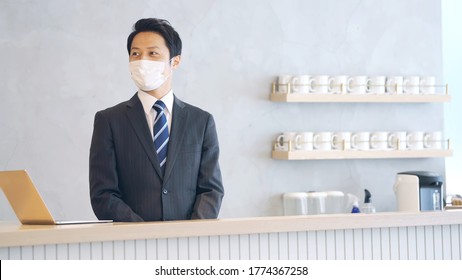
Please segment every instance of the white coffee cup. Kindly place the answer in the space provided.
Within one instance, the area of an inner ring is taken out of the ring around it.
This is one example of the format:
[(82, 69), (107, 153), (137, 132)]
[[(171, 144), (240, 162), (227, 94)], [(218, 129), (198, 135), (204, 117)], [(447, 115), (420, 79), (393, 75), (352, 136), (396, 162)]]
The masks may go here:
[(311, 90), (310, 80), (310, 76), (306, 75), (298, 75), (291, 78), (291, 92), (294, 93), (309, 93)]
[(352, 76), (348, 78), (347, 83), (347, 91), (352, 94), (364, 94), (366, 93), (367, 83), (367, 76)]
[(329, 85), (329, 77), (325, 75), (320, 75), (316, 76), (312, 76), (310, 80), (311, 90), (312, 88), (312, 93), (321, 94), (323, 94), (328, 93)]
[(307, 211), (309, 215), (322, 214), (324, 214), (326, 210), (325, 199), (326, 201), (326, 193), (324, 192), (308, 192), (307, 195), (307, 205), (308, 211)]
[(332, 148), (332, 133), (330, 132), (317, 132), (319, 133), (315, 133), (313, 137), (313, 146), (315, 150), (331, 150)]
[(288, 86), (291, 82), (292, 76), (288, 75), (280, 75), (278, 78), (278, 93), (287, 94), (289, 86)]
[(440, 133), (439, 131), (436, 132), (428, 132), (424, 134), (423, 142), (424, 148), (429, 149), (441, 149), (443, 140), (441, 131)]
[(295, 149), (299, 150), (310, 151), (308, 150), (313, 150), (313, 132), (300, 132), (302, 133), (298, 133), (295, 137)]
[(390, 94), (402, 94), (403, 92), (403, 77), (401, 76), (391, 76), (393, 77), (388, 77), (386, 83), (386, 91)]
[(334, 76), (329, 78), (329, 91), (330, 93), (339, 94), (343, 94), (347, 93), (347, 84), (348, 76), (344, 75), (340, 75), (338, 76)]
[(403, 82), (403, 92), (407, 94), (419, 94), (420, 92), (420, 77), (418, 76), (409, 76), (405, 78)]
[(371, 149), (378, 150), (386, 150), (388, 147), (388, 132), (372, 132), (370, 138), (370, 145)]
[(369, 77), (367, 81), (367, 93), (378, 94), (385, 94), (386, 78), (385, 76), (375, 76), (373, 77)]
[(424, 77), (421, 77), (420, 80), (420, 92), (423, 94), (435, 94), (436, 80), (434, 76), (428, 76)]
[(337, 132), (333, 134), (332, 139), (332, 148), (335, 150), (347, 150), (351, 149), (351, 143), (350, 145), (351, 139), (351, 132)]
[(369, 150), (370, 146), (370, 133), (368, 132), (355, 132), (357, 133), (353, 133), (351, 137), (351, 148), (355, 150)]
[(295, 132), (284, 132), (277, 137), (276, 144), (276, 148), (281, 151), (286, 151), (293, 150), (295, 142), (294, 144), (295, 137), (297, 133)]
[(283, 206), (284, 214), (285, 216), (298, 215), (304, 215), (308, 214), (308, 194), (305, 192), (292, 192), (290, 193), (284, 193), (283, 196)]
[(388, 136), (388, 146), (390, 149), (397, 150), (406, 150), (407, 148), (406, 139), (407, 133), (404, 131), (397, 131), (395, 132), (390, 132)]
[(419, 150), (423, 149), (423, 139), (424, 133), (420, 131), (414, 131), (412, 132), (408, 132), (406, 137), (406, 141), (408, 149), (413, 150)]

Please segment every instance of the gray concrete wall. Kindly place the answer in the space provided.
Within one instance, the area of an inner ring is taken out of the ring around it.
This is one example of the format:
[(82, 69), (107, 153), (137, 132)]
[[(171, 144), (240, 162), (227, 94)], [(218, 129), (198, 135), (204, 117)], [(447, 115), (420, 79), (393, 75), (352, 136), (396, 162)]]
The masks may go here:
[[(434, 75), (442, 82), (441, 2), (432, 0), (346, 1), (264, 0), (128, 1), (24, 1), (0, 0), (0, 170), (28, 169), (56, 218), (93, 218), (88, 192), (88, 159), (94, 112), (129, 99), (136, 90), (129, 76), (126, 39), (135, 21), (143, 17), (158, 17), (168, 19), (181, 35), (184, 45), (181, 68), (174, 74), (174, 91), (177, 96), (212, 113), (216, 120), (221, 148), (221, 163), (226, 193), (220, 217), (282, 215), (281, 194), (289, 191), (340, 190), (362, 196), (363, 187), (371, 190), (378, 211), (392, 211), (396, 209), (392, 186), (397, 172), (411, 170), (429, 170), (444, 173), (444, 159), (420, 159), (288, 161), (277, 161), (270, 158), (271, 143), (281, 131), (322, 131), (443, 130), (444, 104), (282, 104), (269, 101), (270, 85), (279, 74), (376, 75)], [(0, 195), (0, 220), (15, 219), (4, 197)]]

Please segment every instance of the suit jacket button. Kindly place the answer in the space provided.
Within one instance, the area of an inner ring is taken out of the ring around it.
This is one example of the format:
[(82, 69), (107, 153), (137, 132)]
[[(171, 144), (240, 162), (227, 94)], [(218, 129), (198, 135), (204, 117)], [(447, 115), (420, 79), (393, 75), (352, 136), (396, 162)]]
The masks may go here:
[(162, 193), (165, 195), (169, 192), (168, 191), (167, 189), (163, 189)]

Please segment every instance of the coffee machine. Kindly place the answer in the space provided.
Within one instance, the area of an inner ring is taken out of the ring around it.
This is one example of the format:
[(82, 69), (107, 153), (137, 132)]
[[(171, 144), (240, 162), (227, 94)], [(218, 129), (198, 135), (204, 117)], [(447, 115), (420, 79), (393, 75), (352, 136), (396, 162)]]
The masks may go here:
[(398, 211), (411, 211), (415, 212), (424, 211), (439, 211), (443, 209), (443, 185), (442, 176), (434, 172), (420, 171), (409, 171), (407, 172), (401, 172), (397, 174), (396, 181), (393, 188), (396, 195), (397, 201)]

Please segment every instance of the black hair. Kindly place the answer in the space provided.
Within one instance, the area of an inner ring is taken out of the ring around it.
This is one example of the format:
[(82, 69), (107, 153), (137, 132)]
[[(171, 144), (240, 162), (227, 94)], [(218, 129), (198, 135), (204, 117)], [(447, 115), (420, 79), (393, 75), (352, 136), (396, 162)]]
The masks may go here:
[(176, 56), (181, 55), (182, 43), (178, 33), (174, 29), (167, 20), (154, 18), (146, 18), (138, 20), (134, 25), (132, 33), (128, 36), (127, 43), (127, 48), (129, 55), (131, 48), (132, 42), (134, 38), (138, 33), (143, 32), (152, 32), (157, 33), (163, 37), (169, 50), (170, 55), (170, 59)]

